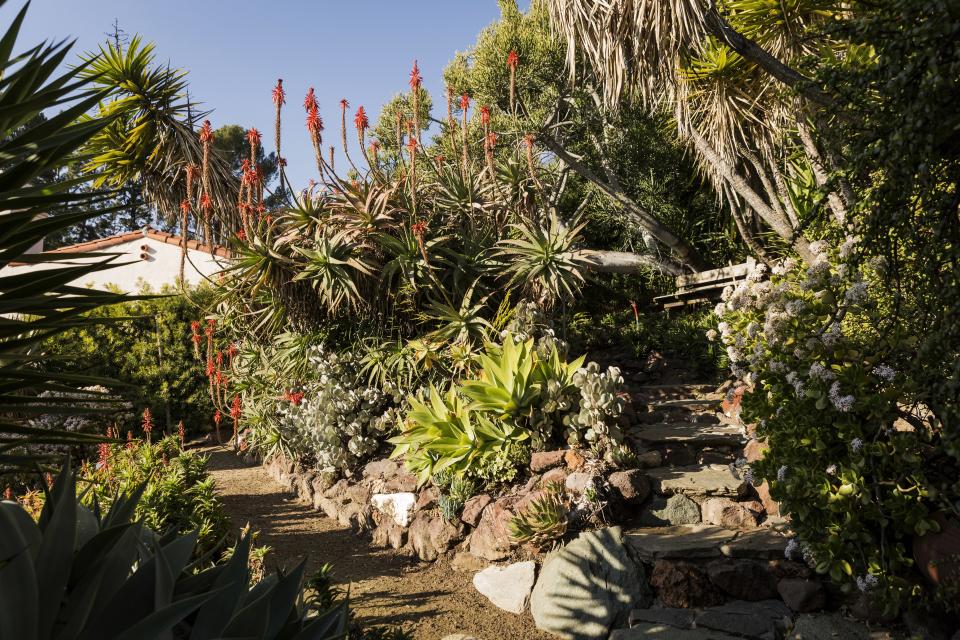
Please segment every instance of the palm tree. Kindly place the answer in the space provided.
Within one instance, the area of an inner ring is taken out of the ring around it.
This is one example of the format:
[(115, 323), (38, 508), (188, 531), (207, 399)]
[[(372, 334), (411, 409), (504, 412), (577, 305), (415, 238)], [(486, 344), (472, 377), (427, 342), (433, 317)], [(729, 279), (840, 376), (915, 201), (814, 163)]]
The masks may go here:
[(827, 188), (827, 207), (837, 221), (843, 222), (852, 203), (852, 193), (841, 181), (828, 185), (831, 169), (830, 154), (820, 152), (811, 131), (832, 99), (796, 68), (802, 61), (842, 45), (823, 34), (820, 26), (845, 11), (838, 2), (819, 0), (792, 0), (784, 3), (765, 0), (728, 0), (719, 5), (692, 0), (671, 0), (667, 2), (548, 0), (553, 25), (567, 41), (570, 74), (589, 73), (601, 87), (605, 106), (615, 111), (623, 99), (638, 100), (652, 110), (666, 108), (673, 112), (679, 133), (695, 151), (699, 164), (731, 208), (744, 240), (762, 257), (766, 249), (757, 236), (768, 229), (803, 257), (810, 257), (805, 231), (821, 206), (797, 211), (788, 193), (807, 168), (812, 168), (818, 188)]

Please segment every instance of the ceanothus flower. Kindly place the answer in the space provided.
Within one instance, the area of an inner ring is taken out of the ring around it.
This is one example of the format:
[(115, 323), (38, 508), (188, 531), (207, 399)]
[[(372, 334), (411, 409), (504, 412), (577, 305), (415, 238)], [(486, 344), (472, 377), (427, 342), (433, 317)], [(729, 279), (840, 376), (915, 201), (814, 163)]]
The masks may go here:
[(879, 585), (879, 577), (869, 573), (862, 576), (858, 576), (856, 579), (856, 583), (858, 588), (861, 592), (865, 593), (874, 589)]
[(832, 464), (827, 467), (825, 471), (828, 475), (833, 476), (837, 475), (836, 474), (838, 469), (836, 464)]
[(841, 390), (839, 381), (834, 381), (829, 390), (829, 398), (834, 407), (839, 411), (844, 412), (848, 412), (853, 408), (855, 401), (854, 395), (841, 395)]
[(781, 482), (785, 480), (787, 476), (788, 468), (785, 464), (778, 469), (777, 474), (777, 480)]
[(833, 380), (835, 378), (835, 374), (820, 363), (815, 363), (810, 366), (808, 374), (811, 379), (819, 379), (825, 381)]
[(868, 285), (864, 282), (856, 282), (845, 292), (845, 301), (851, 304), (857, 304), (865, 301), (868, 297)]
[(855, 453), (859, 453), (862, 450), (864, 442), (859, 437), (855, 437), (850, 443), (851, 450)]
[(799, 554), (800, 550), (800, 546), (798, 542), (795, 538), (791, 538), (788, 542), (784, 550), (784, 557), (789, 560), (793, 559)]
[(873, 368), (872, 374), (888, 382), (892, 381), (896, 375), (896, 371), (890, 366), (885, 364), (881, 364)]

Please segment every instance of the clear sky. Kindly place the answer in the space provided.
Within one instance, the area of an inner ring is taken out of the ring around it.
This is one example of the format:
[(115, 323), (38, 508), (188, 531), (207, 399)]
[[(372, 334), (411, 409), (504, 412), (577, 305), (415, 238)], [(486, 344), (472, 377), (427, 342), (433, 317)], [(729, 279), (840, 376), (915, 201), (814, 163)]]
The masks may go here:
[[(339, 136), (339, 99), (346, 97), (351, 103), (349, 114), (362, 103), (373, 122), (381, 106), (397, 93), (407, 89), (408, 75), (415, 57), (438, 109), (443, 109), (442, 69), (456, 52), (471, 45), (482, 28), (500, 16), (496, 0), (232, 0), (33, 0), (18, 45), (19, 51), (44, 39), (76, 37), (76, 52), (97, 48), (116, 19), (121, 29), (156, 43), (159, 59), (188, 70), (192, 97), (214, 111), (210, 119), (215, 127), (231, 123), (259, 128), (269, 151), (272, 145), (273, 107), (270, 95), (277, 78), (282, 78), (289, 97), (285, 113), (284, 155), (288, 158), (288, 174), (296, 185), (304, 186), (315, 163), (303, 123), (302, 99), (308, 87), (315, 87), (327, 129), (325, 139), (336, 140)], [(23, 0), (8, 0), (0, 12), (0, 20), (4, 26), (23, 5)], [(529, 6), (529, 0), (520, 0), (521, 9)]]

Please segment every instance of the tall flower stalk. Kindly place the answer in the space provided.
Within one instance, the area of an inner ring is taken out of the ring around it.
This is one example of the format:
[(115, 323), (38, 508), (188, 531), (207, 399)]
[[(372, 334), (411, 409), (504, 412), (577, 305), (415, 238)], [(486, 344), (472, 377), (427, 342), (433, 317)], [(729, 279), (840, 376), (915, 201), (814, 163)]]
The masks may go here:
[(516, 104), (515, 100), (516, 88), (516, 72), (519, 62), (519, 56), (515, 50), (511, 50), (508, 55), (507, 60), (507, 65), (510, 73), (509, 86), (509, 101), (511, 112), (516, 114)]
[[(199, 132), (199, 139), (203, 147), (201, 172), (203, 191), (204, 195), (209, 203), (209, 195), (211, 192), (211, 186), (209, 165), (210, 151), (214, 138), (211, 124), (209, 120), (205, 120)], [(212, 253), (213, 249), (213, 241), (210, 210), (209, 206), (204, 208), (203, 213), (204, 233), (208, 248)]]
[(419, 109), (419, 94), (422, 83), (422, 78), (416, 59), (410, 74), (409, 83), (411, 89), (412, 95), (413, 125), (416, 139), (420, 141), (421, 127)]
[(272, 92), (272, 99), (275, 106), (275, 145), (279, 170), (281, 173), (281, 182), (285, 172), (284, 169), (286, 163), (282, 155), (281, 148), (281, 110), (286, 100), (286, 96), (282, 79), (278, 79), (276, 84)]

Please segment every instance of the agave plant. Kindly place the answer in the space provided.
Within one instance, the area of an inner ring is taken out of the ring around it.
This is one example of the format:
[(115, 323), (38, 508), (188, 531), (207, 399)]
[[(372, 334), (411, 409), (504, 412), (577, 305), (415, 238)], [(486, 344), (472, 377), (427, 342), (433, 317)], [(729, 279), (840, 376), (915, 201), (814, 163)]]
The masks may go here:
[(478, 357), (481, 370), (479, 379), (463, 382), (462, 393), (472, 400), (471, 408), (478, 411), (491, 413), (505, 420), (514, 422), (522, 416), (528, 415), (541, 395), (542, 379), (537, 364), (537, 360), (533, 339), (517, 343), (511, 333), (505, 333), (502, 348), (497, 349), (492, 345), (488, 345), (487, 352)]
[(356, 281), (362, 276), (372, 275), (373, 265), (362, 257), (362, 245), (352, 239), (348, 231), (341, 231), (331, 234), (324, 230), (318, 229), (311, 247), (298, 246), (294, 249), (305, 261), (300, 272), (294, 276), (293, 281), (308, 281), (320, 295), (320, 299), (330, 313), (335, 313), (345, 303), (353, 308), (362, 302)]
[(531, 221), (516, 224), (512, 227), (520, 237), (500, 240), (498, 255), (511, 275), (510, 286), (521, 285), (544, 305), (550, 307), (562, 298), (575, 298), (585, 280), (584, 275), (588, 262), (576, 249), (580, 232), (586, 224), (575, 220), (568, 226), (560, 221), (555, 212), (551, 211), (547, 216), (546, 225)]
[(0, 501), (0, 637), (22, 640), (69, 640), (165, 638), (200, 640), (239, 636), (264, 639), (295, 638), (333, 639), (346, 637), (348, 614), (345, 602), (310, 618), (300, 600), (304, 563), (288, 573), (268, 576), (251, 588), (249, 567), (250, 534), (242, 536), (228, 562), (204, 569), (205, 558), (191, 563), (197, 534), (160, 536), (131, 519), (142, 489), (117, 499), (105, 516), (77, 504), (76, 479), (68, 462), (58, 476), (46, 500), (38, 522), (34, 522), (18, 503)]
[(558, 483), (551, 483), (540, 497), (533, 499), (528, 507), (523, 511), (513, 516), (508, 525), (510, 535), (513, 540), (521, 544), (529, 544), (539, 549), (545, 548), (555, 544), (565, 535), (568, 527), (568, 510), (564, 500), (563, 486)]
[(387, 441), (395, 445), (391, 458), (403, 456), (409, 469), (417, 475), (421, 485), (436, 474), (448, 470), (458, 476), (476, 470), (497, 457), (508, 455), (513, 446), (528, 439), (529, 435), (525, 430), (506, 422), (493, 420), (474, 410), (458, 396), (454, 388), (443, 395), (431, 384), (427, 401), (414, 397), (407, 398), (412, 410), (407, 415), (407, 427), (402, 434)]

